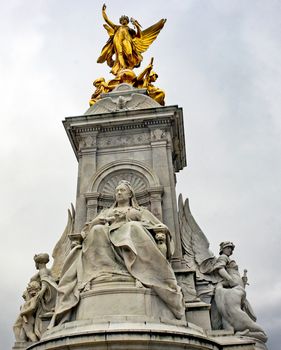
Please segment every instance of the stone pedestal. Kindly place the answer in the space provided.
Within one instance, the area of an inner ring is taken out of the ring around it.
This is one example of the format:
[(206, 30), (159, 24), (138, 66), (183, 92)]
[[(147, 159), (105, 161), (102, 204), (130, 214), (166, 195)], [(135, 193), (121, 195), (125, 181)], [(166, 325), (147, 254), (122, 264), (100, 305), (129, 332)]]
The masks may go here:
[(95, 284), (91, 290), (81, 293), (81, 298), (75, 316), (75, 320), (88, 320), (90, 319), (97, 322), (110, 322), (114, 321), (123, 322), (134, 322), (138, 321), (147, 322), (177, 322), (177, 324), (186, 324), (185, 318), (182, 322), (177, 321), (173, 314), (163, 302), (151, 289), (142, 287), (137, 287), (135, 282), (111, 282), (107, 283)]
[(187, 327), (175, 325), (170, 325), (158, 323), (151, 323), (145, 322), (133, 323), (128, 320), (126, 323), (115, 322), (95, 323), (88, 321), (78, 321), (67, 323), (65, 325), (56, 327), (51, 331), (47, 332), (41, 341), (30, 346), (27, 350), (53, 350), (57, 349), (64, 350), (96, 350), (119, 350), (123, 349), (138, 350), (146, 350), (150, 349), (159, 350), (248, 350), (255, 350), (253, 341), (229, 336), (228, 339), (219, 339), (217, 341), (213, 338), (206, 336), (198, 327), (191, 325)]
[(200, 301), (194, 301), (196, 302), (187, 303), (186, 306), (186, 316), (187, 322), (190, 322), (199, 326), (203, 329), (206, 330), (210, 330), (211, 328), (210, 315), (210, 305)]
[(20, 342), (15, 342), (13, 347), (12, 350), (23, 350), (27, 349), (31, 344), (32, 346), (32, 342), (29, 342), (24, 341)]

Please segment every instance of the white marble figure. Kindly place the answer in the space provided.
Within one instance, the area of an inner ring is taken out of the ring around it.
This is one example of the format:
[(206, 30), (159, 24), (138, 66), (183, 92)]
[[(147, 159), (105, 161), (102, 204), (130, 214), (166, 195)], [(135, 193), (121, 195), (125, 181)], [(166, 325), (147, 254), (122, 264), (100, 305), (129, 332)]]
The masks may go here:
[(40, 340), (43, 331), (42, 316), (52, 315), (55, 305), (57, 285), (52, 276), (50, 270), (45, 266), (49, 261), (49, 255), (44, 253), (42, 254), (36, 254), (34, 257), (35, 265), (38, 272), (31, 279), (23, 295), (25, 302), (20, 309), (20, 313), (13, 327), (15, 338), (17, 342), (31, 341), (34, 342)]
[[(171, 237), (168, 228), (162, 223), (149, 211), (139, 206), (132, 187), (128, 181), (121, 180), (115, 190), (115, 202), (109, 209), (105, 209), (95, 218), (85, 225), (81, 233), (82, 239), (80, 245), (76, 238), (77, 243), (70, 252), (64, 264), (58, 288), (58, 294), (54, 317), (49, 327), (65, 322), (70, 321), (71, 313), (79, 303), (81, 292), (90, 289), (91, 285), (107, 281), (121, 281), (125, 278), (137, 281), (142, 285), (153, 290), (179, 319), (184, 315), (183, 297), (172, 268), (166, 257), (171, 254)], [(165, 240), (159, 233), (165, 233)], [(158, 246), (155, 238), (158, 233)], [(157, 247), (161, 245), (161, 250)]]
[(22, 296), (25, 302), (20, 309), (20, 313), (16, 320), (15, 325), (14, 323), (13, 329), (16, 341), (19, 342), (29, 341), (34, 342), (38, 340), (39, 338), (36, 333), (36, 327), (35, 322), (39, 299), (39, 294), (41, 287), (40, 283), (36, 281), (30, 281), (25, 291)]
[[(236, 262), (230, 258), (235, 247), (233, 243), (228, 241), (220, 243), (220, 250), (218, 259), (209, 249), (209, 243), (206, 237), (194, 219), (190, 211), (188, 200), (183, 203), (181, 194), (179, 200), (179, 217), (181, 237), (185, 260), (188, 267), (196, 271), (197, 281), (206, 281), (210, 283), (205, 288), (198, 293), (202, 300), (211, 302), (211, 321), (213, 329), (220, 329), (233, 330), (236, 334), (254, 338), (264, 343), (268, 340), (264, 331), (256, 322), (256, 318), (252, 309), (246, 298), (246, 294), (245, 287), (247, 283), (247, 279), (246, 274), (241, 278)], [(209, 301), (205, 298), (209, 295)]]

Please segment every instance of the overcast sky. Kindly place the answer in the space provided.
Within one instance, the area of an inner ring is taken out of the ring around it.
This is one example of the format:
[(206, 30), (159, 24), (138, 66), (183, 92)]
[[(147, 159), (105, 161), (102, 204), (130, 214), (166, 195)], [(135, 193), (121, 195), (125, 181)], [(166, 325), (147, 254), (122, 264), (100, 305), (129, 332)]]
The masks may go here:
[[(167, 18), (167, 23), (158, 38), (144, 55), (143, 67), (154, 57), (154, 69), (160, 75), (156, 85), (166, 91), (166, 104), (182, 106), (184, 113), (188, 166), (178, 174), (177, 192), (189, 197), (192, 213), (209, 239), (213, 251), (217, 253), (219, 243), (223, 240), (232, 240), (236, 245), (234, 256), (241, 269), (247, 268), (250, 285), (247, 289), (248, 297), (258, 317), (258, 321), (269, 335), (269, 350), (279, 350), (278, 336), (281, 330), (281, 281), (280, 277), (281, 205), (281, 27), (281, 2), (277, 0), (221, 0), (127, 1), (107, 0), (107, 13), (116, 24), (121, 14), (135, 17), (145, 28), (162, 18)], [(75, 0), (0, 0), (0, 78), (1, 120), (0, 156), (1, 172), (1, 284), (0, 349), (10, 349), (13, 343), (12, 327), (22, 303), (21, 295), (29, 279), (35, 272), (33, 254), (41, 252), (50, 252), (63, 231), (67, 217), (67, 209), (75, 199), (77, 171), (77, 162), (61, 122), (67, 116), (81, 115), (88, 109), (88, 101), (92, 93), (92, 81), (99, 76), (110, 79), (109, 68), (105, 65), (96, 64), (96, 60), (107, 39), (101, 14), (102, 1)]]

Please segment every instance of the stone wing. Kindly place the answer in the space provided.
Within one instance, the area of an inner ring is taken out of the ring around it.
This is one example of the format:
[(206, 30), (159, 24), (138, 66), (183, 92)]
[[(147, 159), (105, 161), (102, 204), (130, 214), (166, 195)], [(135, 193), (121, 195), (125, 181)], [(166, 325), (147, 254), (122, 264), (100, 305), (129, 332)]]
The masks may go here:
[(191, 213), (188, 200), (187, 198), (183, 204), (183, 199), (180, 193), (178, 203), (178, 211), (180, 229), (182, 246), (185, 260), (187, 265), (190, 269), (194, 269), (197, 273), (198, 277), (209, 279), (205, 274), (206, 273), (211, 272), (213, 264), (215, 263), (216, 259), (214, 255), (209, 249), (209, 244), (208, 240), (202, 231)]
[(75, 214), (75, 210), (72, 204), (71, 205), (71, 210), (68, 209), (68, 218), (66, 226), (62, 235), (58, 242), (56, 244), (53, 250), (52, 256), (54, 260), (51, 270), (52, 276), (56, 279), (54, 280), (59, 280), (64, 262), (71, 249), (71, 242), (68, 236), (71, 233), (73, 233), (74, 229)]

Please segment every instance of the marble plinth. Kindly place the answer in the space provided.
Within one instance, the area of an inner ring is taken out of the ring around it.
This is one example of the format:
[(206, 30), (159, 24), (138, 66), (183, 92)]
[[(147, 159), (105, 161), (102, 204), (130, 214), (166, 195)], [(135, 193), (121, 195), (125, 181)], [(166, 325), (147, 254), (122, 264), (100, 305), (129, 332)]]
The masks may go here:
[[(91, 290), (81, 293), (81, 298), (75, 317), (76, 320), (85, 320), (89, 319), (101, 321), (124, 320), (146, 321), (153, 322), (167, 321), (168, 323), (172, 321), (177, 321), (174, 315), (158, 296), (150, 289), (136, 286), (135, 282), (111, 282), (109, 283), (101, 283), (93, 286)], [(181, 322), (186, 323), (185, 319)]]

